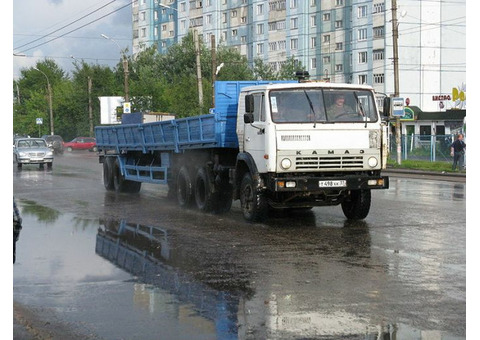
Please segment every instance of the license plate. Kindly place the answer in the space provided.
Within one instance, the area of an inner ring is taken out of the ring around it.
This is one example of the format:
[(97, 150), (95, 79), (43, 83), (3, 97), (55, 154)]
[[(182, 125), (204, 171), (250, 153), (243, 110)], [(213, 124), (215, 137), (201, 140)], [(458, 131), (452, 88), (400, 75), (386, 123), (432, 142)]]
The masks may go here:
[(327, 180), (325, 181), (319, 181), (319, 187), (323, 188), (328, 187), (346, 187), (346, 180)]

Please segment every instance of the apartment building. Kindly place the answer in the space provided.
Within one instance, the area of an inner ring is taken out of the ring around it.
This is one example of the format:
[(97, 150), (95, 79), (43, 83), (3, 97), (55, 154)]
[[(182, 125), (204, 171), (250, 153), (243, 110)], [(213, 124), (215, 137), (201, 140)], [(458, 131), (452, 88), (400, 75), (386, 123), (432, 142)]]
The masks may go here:
[[(216, 43), (234, 47), (252, 64), (259, 57), (277, 71), (289, 57), (298, 60), (309, 72), (312, 79), (340, 82), (370, 84), (379, 92), (389, 94), (394, 92), (392, 21), (391, 1), (379, 0), (136, 0), (132, 3), (133, 23), (133, 55), (147, 47), (157, 46), (159, 53), (165, 53), (171, 45), (179, 42), (193, 28), (208, 46), (213, 34)], [(454, 89), (464, 91), (466, 78), (466, 0), (397, 0), (400, 96), (408, 99), (409, 103), (426, 111), (432, 111), (467, 106), (452, 95)], [(449, 100), (437, 100), (451, 96)]]

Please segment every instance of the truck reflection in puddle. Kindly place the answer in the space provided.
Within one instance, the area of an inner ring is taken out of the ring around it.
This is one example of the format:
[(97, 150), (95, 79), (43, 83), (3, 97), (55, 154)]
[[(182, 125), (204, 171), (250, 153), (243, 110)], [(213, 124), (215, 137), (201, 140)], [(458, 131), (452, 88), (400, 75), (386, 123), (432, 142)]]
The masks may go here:
[[(240, 276), (225, 277), (221, 274), (221, 278), (211, 272), (204, 275), (195, 275), (188, 267), (193, 266), (201, 266), (199, 258), (194, 255), (190, 256), (181, 249), (170, 249), (167, 230), (157, 227), (128, 223), (123, 220), (119, 222), (105, 221), (99, 228), (96, 241), (96, 253), (135, 276), (142, 283), (149, 284), (167, 291), (175, 296), (181, 304), (185, 304), (194, 310), (199, 316), (211, 321), (214, 325), (215, 332), (217, 339), (238, 339), (238, 316), (239, 306), (245, 298), (252, 294), (251, 290), (246, 286), (248, 282)], [(232, 275), (239, 274), (234, 269)]]
[[(344, 310), (319, 308), (301, 311), (295, 305), (304, 293), (292, 291), (291, 280), (272, 283), (268, 274), (264, 277), (252, 266), (247, 264), (249, 255), (239, 260), (241, 252), (235, 252), (219, 246), (212, 252), (200, 248), (196, 240), (184, 235), (159, 227), (107, 220), (101, 221), (96, 240), (96, 253), (134, 276), (139, 283), (153, 286), (150, 290), (161, 289), (171, 294), (174, 298), (175, 309), (180, 319), (184, 314), (201, 318), (217, 339), (253, 339), (257, 338), (286, 339), (302, 337), (316, 337), (346, 336), (350, 339), (401, 338), (423, 339), (423, 335), (428, 334), (434, 339), (442, 339), (442, 333), (435, 331), (420, 331), (403, 324), (373, 324), (371, 320)], [(149, 297), (145, 299), (145, 286), (135, 285), (136, 300), (149, 304), (167, 302)], [(149, 306), (149, 310), (156, 310), (158, 306)], [(312, 286), (312, 294), (318, 290)], [(341, 257), (349, 256), (342, 251)], [(350, 234), (348, 226), (344, 233)], [(362, 227), (360, 234), (366, 233)], [(369, 252), (369, 247), (363, 250)]]

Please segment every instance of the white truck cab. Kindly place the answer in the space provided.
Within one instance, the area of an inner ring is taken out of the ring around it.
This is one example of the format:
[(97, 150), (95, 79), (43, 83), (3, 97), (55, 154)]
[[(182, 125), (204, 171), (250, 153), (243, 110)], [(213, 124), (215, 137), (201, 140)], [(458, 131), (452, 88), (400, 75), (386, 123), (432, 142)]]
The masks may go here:
[(380, 176), (380, 171), (386, 167), (387, 149), (387, 126), (382, 121), (377, 108), (373, 89), (369, 86), (359, 85), (307, 82), (303, 83), (270, 84), (247, 87), (242, 90), (239, 100), (237, 120), (237, 134), (239, 141), (239, 153), (244, 155), (243, 159), (250, 159), (255, 166), (249, 165), (253, 178), (259, 178), (255, 187), (271, 208), (307, 208), (318, 205), (332, 205), (341, 204), (345, 213), (348, 218), (364, 218), (368, 213), (370, 205), (370, 189), (381, 189), (388, 188), (388, 178)]

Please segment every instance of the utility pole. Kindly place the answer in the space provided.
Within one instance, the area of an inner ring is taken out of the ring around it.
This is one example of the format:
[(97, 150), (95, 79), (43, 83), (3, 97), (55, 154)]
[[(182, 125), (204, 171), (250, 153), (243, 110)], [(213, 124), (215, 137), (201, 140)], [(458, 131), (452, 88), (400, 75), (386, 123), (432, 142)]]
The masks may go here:
[[(399, 97), (399, 78), (398, 55), (398, 33), (397, 10), (397, 4), (396, 0), (392, 0), (392, 25), (393, 47), (393, 54), (394, 76), (394, 98)], [(401, 126), (400, 117), (396, 117), (395, 131), (396, 133), (397, 159), (397, 163), (401, 164), (402, 153), (401, 138)]]
[(211, 69), (212, 75), (212, 106), (210, 107), (214, 108), (215, 106), (215, 90), (216, 72), (216, 53), (215, 36), (213, 33), (211, 36), (212, 65), (212, 71)]
[(89, 115), (90, 133), (90, 137), (94, 137), (93, 116), (92, 101), (91, 97), (92, 87), (92, 79), (89, 75), (88, 78), (88, 97)]
[(196, 64), (197, 76), (198, 92), (198, 96), (200, 112), (203, 112), (203, 89), (202, 84), (201, 69), (200, 50), (199, 43), (198, 32), (195, 28), (193, 31), (196, 56)]

